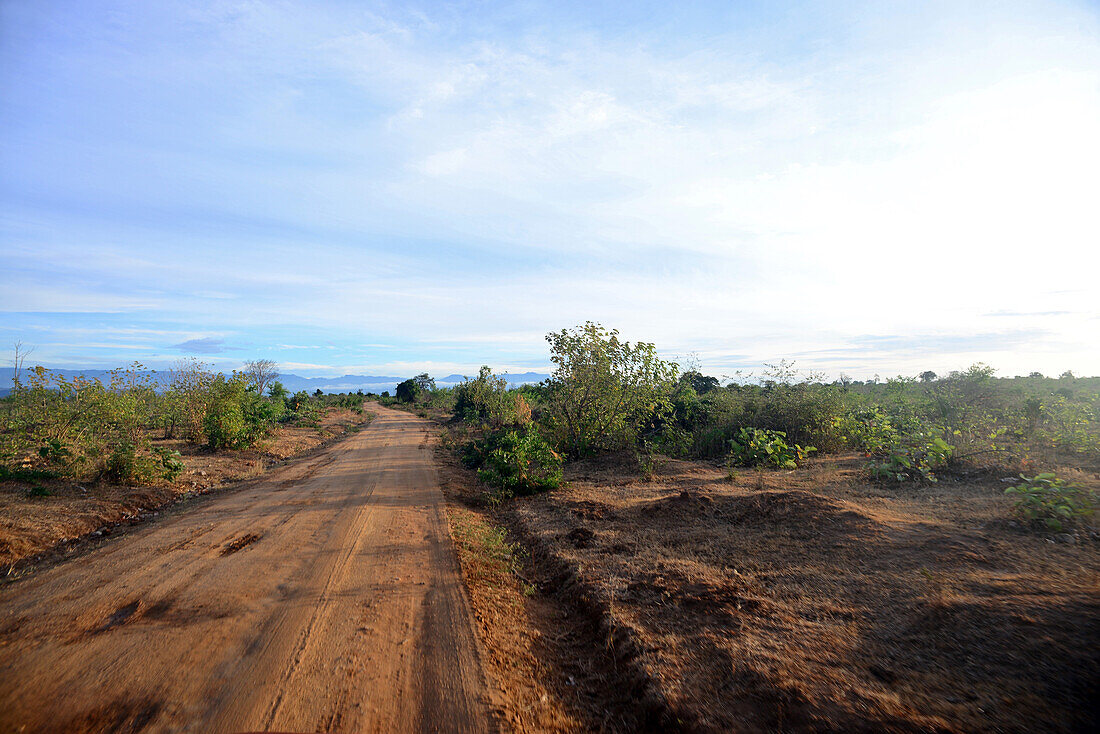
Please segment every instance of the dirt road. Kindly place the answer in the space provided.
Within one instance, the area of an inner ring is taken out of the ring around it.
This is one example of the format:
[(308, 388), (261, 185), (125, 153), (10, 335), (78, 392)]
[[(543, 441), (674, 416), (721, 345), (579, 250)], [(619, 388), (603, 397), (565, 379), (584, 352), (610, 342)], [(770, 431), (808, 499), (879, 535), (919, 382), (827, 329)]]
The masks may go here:
[(0, 731), (388, 732), (489, 730), (488, 695), (446, 522), (425, 422), (402, 412), (372, 407), (379, 414), (369, 427), (310, 460), (277, 470), (250, 485), (165, 514), (157, 521), (30, 578), (0, 588)]

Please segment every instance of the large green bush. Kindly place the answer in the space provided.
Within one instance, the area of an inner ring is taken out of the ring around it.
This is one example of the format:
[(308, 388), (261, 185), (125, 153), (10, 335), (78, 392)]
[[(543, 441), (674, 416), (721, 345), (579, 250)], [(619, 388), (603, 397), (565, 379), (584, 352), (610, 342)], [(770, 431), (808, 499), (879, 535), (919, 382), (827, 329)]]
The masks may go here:
[(477, 378), (465, 380), (454, 389), (454, 415), (460, 419), (472, 423), (487, 423), (498, 427), (516, 420), (515, 399), (509, 392), (507, 381), (504, 377), (495, 375), (488, 366), (482, 366)]
[(240, 449), (251, 445), (262, 432), (262, 426), (253, 421), (246, 420), (246, 404), (255, 394), (248, 391), (244, 379), (235, 376), (228, 379), (219, 374), (212, 385), (212, 394), (204, 421), (204, 429), (209, 447), (216, 449), (226, 448), (233, 449)]
[(634, 344), (619, 339), (617, 330), (610, 330), (588, 321), (584, 326), (552, 333), (547, 336), (555, 369), (547, 384), (545, 422), (559, 444), (569, 455), (574, 457), (632, 445), (643, 430), (657, 424), (671, 409), (670, 399), (677, 383), (678, 365), (660, 359), (653, 344), (639, 342)]

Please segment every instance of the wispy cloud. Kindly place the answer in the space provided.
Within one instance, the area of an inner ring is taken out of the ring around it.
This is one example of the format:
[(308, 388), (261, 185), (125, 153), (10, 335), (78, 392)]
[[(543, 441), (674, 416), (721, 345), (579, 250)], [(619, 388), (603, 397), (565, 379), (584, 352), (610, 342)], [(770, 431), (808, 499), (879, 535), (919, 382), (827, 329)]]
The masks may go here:
[[(717, 373), (787, 355), (856, 374), (941, 361), (987, 359), (1012, 370), (1100, 372), (1100, 347), (1079, 335), (1095, 324), (1100, 150), (1100, 14), (1078, 3), (764, 4), (698, 3), (665, 13), (625, 4), (608, 17), (600, 7), (568, 4), (459, 5), (140, 3), (116, 0), (105, 9), (81, 4), (3, 4), (0, 79), (10, 101), (0, 112), (0, 285), (0, 309), (15, 333), (37, 335), (42, 360), (80, 357), (65, 329), (85, 328), (89, 345), (110, 343), (96, 330), (141, 330), (120, 343), (147, 346), (150, 360), (185, 351), (229, 362), (246, 354), (308, 364), (379, 372), (385, 365), (472, 371), (483, 362), (543, 368), (544, 333), (592, 318), (677, 355), (695, 352)], [(1006, 349), (993, 335), (1033, 334)], [(211, 334), (232, 334), (236, 353)]]
[(172, 346), (172, 349), (188, 354), (219, 354), (235, 348), (227, 346), (223, 339), (210, 337), (189, 340)]

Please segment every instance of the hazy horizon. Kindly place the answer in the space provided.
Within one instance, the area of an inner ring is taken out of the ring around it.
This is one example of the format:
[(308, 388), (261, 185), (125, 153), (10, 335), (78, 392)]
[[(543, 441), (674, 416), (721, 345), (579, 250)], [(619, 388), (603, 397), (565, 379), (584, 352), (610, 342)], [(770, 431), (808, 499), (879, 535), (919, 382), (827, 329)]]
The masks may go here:
[(549, 369), (545, 333), (594, 320), (716, 376), (784, 359), (834, 378), (945, 373), (985, 361), (1000, 374), (1100, 374), (1100, 306), (1095, 279), (1100, 267), (1100, 10), (1089, 2), (764, 3), (627, 4), (543, 3), (119, 2), (10, 2), (0, 5), (0, 352), (20, 339), (43, 365), (110, 368), (138, 361), (157, 367), (189, 354), (227, 370), (247, 359), (271, 358), (296, 375), (474, 373), (482, 363), (515, 373)]
[[(847, 370), (840, 370), (834, 374), (804, 368), (793, 362), (763, 364), (752, 370), (739, 370), (732, 373), (717, 373), (700, 366), (696, 370), (705, 375), (718, 378), (722, 384), (762, 382), (770, 377), (774, 368), (789, 372), (793, 381), (809, 380), (827, 382), (838, 382), (845, 379), (862, 382), (874, 381), (881, 382), (897, 378), (919, 379), (920, 373), (885, 372), (859, 376)], [(346, 378), (368, 378), (380, 385), (417, 376), (421, 373), (383, 374), (342, 372), (321, 369), (315, 372), (303, 371), (294, 372), (281, 370), (282, 366), (277, 364), (280, 378), (293, 377), (311, 381), (322, 380), (336, 381)], [(940, 372), (933, 370), (937, 378), (947, 378), (956, 373), (962, 373), (977, 365), (991, 367), (998, 378), (1026, 378), (1039, 371), (1011, 374), (984, 363), (972, 363)], [(494, 374), (512, 378), (536, 376), (540, 379), (551, 376), (554, 370), (551, 364), (542, 369), (512, 370), (492, 365), (488, 365)], [(39, 365), (51, 371), (99, 373), (131, 367), (132, 362), (111, 367), (68, 365)], [(477, 377), (478, 369), (453, 372), (427, 372), (429, 376), (445, 385), (456, 384), (463, 379)], [(1068, 372), (1076, 379), (1098, 379), (1100, 375), (1078, 373), (1071, 370), (1064, 370), (1053, 373), (1040, 373), (1043, 378), (1056, 379)], [(233, 371), (245, 371), (247, 366), (244, 362), (220, 367), (211, 363), (201, 363), (209, 369), (227, 374)], [(155, 364), (140, 363), (143, 368), (159, 373), (171, 372), (173, 363)], [(14, 370), (10, 367), (0, 367), (0, 391), (12, 377)], [(40, 364), (31, 355), (24, 367), (25, 373)], [(692, 364), (680, 364), (682, 373), (692, 368)], [(447, 378), (459, 378), (450, 382)]]

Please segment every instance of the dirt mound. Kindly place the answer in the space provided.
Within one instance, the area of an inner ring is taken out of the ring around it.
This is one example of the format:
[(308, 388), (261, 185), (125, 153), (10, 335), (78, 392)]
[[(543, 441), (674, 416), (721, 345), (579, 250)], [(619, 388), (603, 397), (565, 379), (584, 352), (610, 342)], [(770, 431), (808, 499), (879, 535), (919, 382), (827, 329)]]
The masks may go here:
[(571, 513), (578, 519), (585, 520), (614, 521), (618, 518), (616, 512), (605, 504), (601, 502), (587, 501), (568, 503), (566, 505)]
[(742, 525), (769, 525), (780, 524), (813, 531), (845, 535), (878, 533), (884, 530), (883, 524), (849, 504), (803, 490), (766, 491), (742, 496), (730, 496), (722, 498), (718, 511), (727, 523)]
[(686, 514), (710, 513), (714, 508), (714, 501), (712, 497), (697, 491), (685, 489), (676, 494), (666, 496), (648, 503), (641, 508), (643, 514), (666, 516), (672, 516)]
[(623, 597), (638, 601), (653, 602), (678, 605), (683, 613), (707, 617), (726, 616), (731, 617), (739, 613), (754, 613), (766, 606), (768, 601), (760, 597), (761, 589), (744, 577), (724, 577), (696, 578), (669, 568), (659, 572), (643, 571), (636, 574), (624, 588)]
[(843, 536), (875, 534), (883, 529), (882, 523), (846, 503), (799, 489), (766, 491), (743, 495), (709, 494), (701, 490), (686, 490), (640, 504), (639, 514), (648, 521), (659, 519), (666, 522), (696, 522), (703, 519), (728, 525), (753, 526), (769, 526), (782, 525), (793, 531), (804, 530), (812, 534), (825, 533)]

